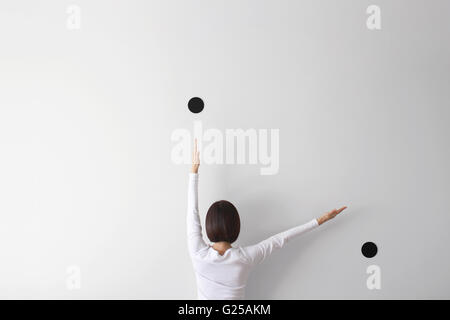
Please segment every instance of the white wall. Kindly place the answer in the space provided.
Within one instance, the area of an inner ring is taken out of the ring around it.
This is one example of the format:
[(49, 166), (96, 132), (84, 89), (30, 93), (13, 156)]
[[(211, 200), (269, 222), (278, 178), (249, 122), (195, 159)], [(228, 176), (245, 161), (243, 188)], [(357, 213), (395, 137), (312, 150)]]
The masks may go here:
[[(195, 120), (200, 120), (205, 128), (280, 129), (279, 174), (260, 175), (260, 165), (201, 165), (200, 206), (203, 215), (212, 201), (225, 198), (236, 204), (243, 223), (238, 245), (248, 245), (342, 205), (350, 206), (343, 216), (288, 245), (256, 269), (249, 281), (247, 298), (450, 298), (449, 213), (447, 200), (450, 186), (449, 155), (450, 86), (449, 1), (218, 1), (23, 1), (1, 1), (0, 7), (0, 298), (195, 298), (195, 280), (185, 244), (185, 210), (188, 165), (175, 165), (171, 159), (171, 133), (178, 128), (192, 129)], [(366, 267), (376, 263), (382, 271), (382, 290), (368, 290)], [(368, 30), (366, 8), (373, 3), (381, 7), (382, 30)], [(71, 3), (81, 7), (81, 30), (68, 30), (66, 9)], [(204, 111), (194, 116), (185, 105), (192, 96), (201, 96), (206, 104)], [(365, 241), (375, 241), (380, 252), (373, 259), (364, 258), (359, 250)], [(81, 272), (81, 288), (70, 290), (66, 283), (74, 278), (73, 269)]]

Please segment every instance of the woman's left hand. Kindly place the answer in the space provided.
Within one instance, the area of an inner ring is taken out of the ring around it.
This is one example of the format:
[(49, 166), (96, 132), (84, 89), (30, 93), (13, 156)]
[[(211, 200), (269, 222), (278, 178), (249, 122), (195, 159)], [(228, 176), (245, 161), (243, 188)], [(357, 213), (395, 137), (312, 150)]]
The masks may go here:
[(324, 215), (317, 219), (318, 224), (320, 225), (329, 220), (334, 218), (335, 217), (340, 213), (348, 207), (344, 206), (339, 209), (334, 209), (324, 214)]

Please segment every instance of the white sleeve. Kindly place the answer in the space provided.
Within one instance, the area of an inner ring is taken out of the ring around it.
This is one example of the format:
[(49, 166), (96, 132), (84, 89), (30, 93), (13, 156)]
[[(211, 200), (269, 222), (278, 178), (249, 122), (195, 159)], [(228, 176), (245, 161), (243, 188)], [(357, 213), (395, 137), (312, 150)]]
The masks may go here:
[(198, 207), (198, 174), (190, 173), (189, 175), (188, 198), (187, 221), (187, 229), (188, 245), (189, 253), (193, 254), (197, 252), (201, 249), (207, 246), (203, 239)]
[(317, 227), (318, 223), (316, 219), (314, 219), (309, 222), (299, 226), (292, 228), (288, 230), (275, 235), (257, 244), (252, 246), (244, 247), (243, 250), (246, 256), (251, 264), (257, 264), (261, 262), (266, 258), (276, 249), (282, 248), (285, 244), (293, 238), (305, 233)]

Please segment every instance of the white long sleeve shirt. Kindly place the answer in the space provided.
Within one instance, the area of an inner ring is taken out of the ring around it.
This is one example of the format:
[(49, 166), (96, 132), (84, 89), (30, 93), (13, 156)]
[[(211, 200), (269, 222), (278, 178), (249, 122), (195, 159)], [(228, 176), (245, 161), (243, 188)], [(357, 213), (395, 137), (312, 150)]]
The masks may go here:
[(229, 249), (222, 255), (203, 240), (198, 207), (198, 174), (190, 173), (189, 177), (188, 200), (187, 223), (188, 249), (192, 259), (197, 281), (198, 297), (200, 299), (231, 300), (244, 298), (246, 283), (252, 267), (261, 262), (267, 257), (276, 249), (281, 248), (290, 240), (318, 226), (318, 221), (314, 219), (307, 223), (293, 228), (275, 235), (255, 245), (244, 247), (233, 247)]

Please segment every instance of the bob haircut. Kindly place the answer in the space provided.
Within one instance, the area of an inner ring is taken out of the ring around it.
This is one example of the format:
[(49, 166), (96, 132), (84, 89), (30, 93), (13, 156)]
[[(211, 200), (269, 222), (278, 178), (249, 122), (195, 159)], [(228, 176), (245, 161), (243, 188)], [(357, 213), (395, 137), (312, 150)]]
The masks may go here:
[(221, 200), (213, 203), (210, 207), (207, 212), (205, 223), (207, 236), (211, 242), (217, 242), (224, 241), (232, 243), (237, 239), (240, 232), (240, 218), (238, 212), (236, 208), (231, 202), (225, 200)]

